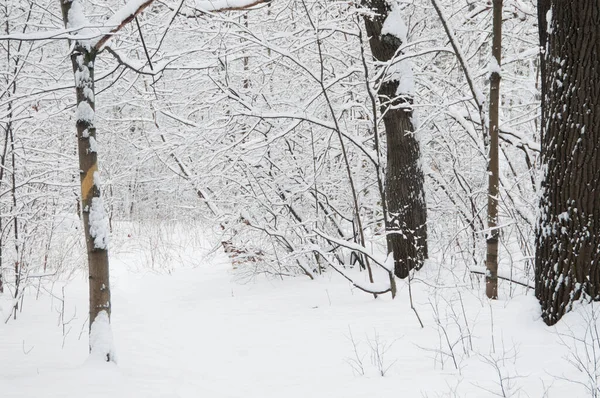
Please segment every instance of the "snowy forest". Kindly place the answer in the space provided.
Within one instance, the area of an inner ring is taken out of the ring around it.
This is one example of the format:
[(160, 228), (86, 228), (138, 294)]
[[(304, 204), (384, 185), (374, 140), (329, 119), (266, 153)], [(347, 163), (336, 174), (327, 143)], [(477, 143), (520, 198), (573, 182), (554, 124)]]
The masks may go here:
[(0, 397), (222, 398), (511, 397), (600, 397), (600, 134), (600, 1), (590, 0), (2, 0), (0, 14)]

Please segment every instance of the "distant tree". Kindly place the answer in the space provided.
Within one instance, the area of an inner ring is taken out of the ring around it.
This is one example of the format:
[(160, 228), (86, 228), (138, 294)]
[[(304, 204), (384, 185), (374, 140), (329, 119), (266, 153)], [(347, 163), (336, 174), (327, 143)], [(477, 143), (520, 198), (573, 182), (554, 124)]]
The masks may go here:
[(488, 204), (488, 226), (490, 230), (487, 237), (486, 274), (486, 294), (488, 298), (496, 299), (498, 294), (498, 252), (499, 240), (498, 217), (499, 175), (499, 124), (500, 88), (501, 76), (500, 72), (502, 43), (502, 0), (493, 0), (492, 56), (490, 62), (490, 90), (489, 113), (489, 132), (490, 136), (489, 157)]
[(543, 320), (549, 325), (555, 324), (572, 306), (573, 302), (580, 299), (591, 300), (600, 299), (600, 161), (600, 3), (596, 1), (583, 1), (539, 0), (538, 5), (539, 28), (542, 51), (542, 158), (546, 168), (546, 173), (542, 186), (542, 194), (536, 240), (536, 297), (540, 300)]
[(402, 59), (402, 46), (407, 40), (407, 29), (403, 21), (400, 5), (387, 0), (364, 0), (363, 5), (373, 12), (365, 15), (364, 20), (372, 54), (377, 61), (384, 63), (384, 70), (377, 84), (377, 89), (387, 145), (387, 166), (385, 174), (385, 210), (388, 253), (393, 254), (395, 275), (401, 278), (406, 278), (412, 269), (420, 269), (427, 255), (427, 231), (426, 222), (427, 212), (424, 189), (424, 176), (420, 164), (420, 145), (415, 135), (415, 126), (413, 120), (413, 107), (414, 83), (410, 61)]

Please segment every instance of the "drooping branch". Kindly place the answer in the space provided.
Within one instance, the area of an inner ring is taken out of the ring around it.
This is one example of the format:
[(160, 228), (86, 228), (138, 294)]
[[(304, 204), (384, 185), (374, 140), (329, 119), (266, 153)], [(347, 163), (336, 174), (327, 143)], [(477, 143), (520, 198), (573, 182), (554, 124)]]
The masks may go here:
[(97, 50), (101, 49), (103, 45), (105, 45), (112, 36), (119, 31), (126, 25), (137, 17), (140, 13), (154, 2), (154, 0), (133, 0), (128, 2), (125, 6), (118, 10), (107, 22), (104, 26), (115, 26), (110, 31), (102, 35), (98, 41), (92, 46)]
[(344, 278), (350, 282), (353, 286), (362, 291), (366, 293), (377, 295), (381, 295), (387, 293), (391, 291), (390, 285), (380, 285), (372, 283), (368, 284), (361, 284), (355, 281), (347, 275), (331, 261), (323, 251), (315, 249), (314, 252), (327, 262), (327, 264)]

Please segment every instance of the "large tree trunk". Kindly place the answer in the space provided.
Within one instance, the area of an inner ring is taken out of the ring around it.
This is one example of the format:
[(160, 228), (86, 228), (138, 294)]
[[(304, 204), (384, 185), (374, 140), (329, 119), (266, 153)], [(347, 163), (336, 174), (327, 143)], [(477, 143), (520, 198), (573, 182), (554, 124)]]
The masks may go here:
[(490, 142), (489, 155), (488, 208), (488, 224), (489, 232), (487, 238), (486, 271), (486, 297), (493, 299), (497, 299), (498, 271), (498, 253), (499, 241), (498, 218), (499, 174), (499, 114), (501, 73), (500, 75), (501, 55), (502, 19), (502, 0), (493, 0), (493, 19), (492, 58), (490, 62), (490, 88), (489, 121)]
[[(71, 57), (75, 80), (77, 106), (76, 121), (81, 189), (81, 199), (84, 229), (88, 257), (89, 279), (89, 315), (90, 337), (90, 351), (109, 361), (114, 359), (111, 346), (107, 344), (108, 323), (110, 319), (111, 309), (108, 251), (108, 224), (101, 196), (97, 157), (96, 129), (94, 125), (95, 100), (94, 69), (96, 50), (85, 42), (75, 41)], [(69, 11), (78, 1), (61, 0), (61, 5), (65, 26), (70, 27), (69, 20)], [(83, 5), (77, 4), (80, 9)]]
[[(389, 73), (383, 77), (378, 89), (387, 141), (387, 167), (385, 179), (385, 192), (387, 207), (387, 223), (386, 227), (388, 252), (393, 254), (395, 275), (401, 278), (406, 278), (410, 270), (421, 268), (427, 255), (426, 207), (424, 189), (424, 176), (420, 164), (420, 146), (414, 134), (413, 114), (412, 76), (409, 61), (397, 62), (389, 68)], [(387, 0), (364, 0), (363, 5), (370, 8), (376, 15), (372, 18), (366, 16), (364, 20), (372, 54), (377, 61), (385, 62), (402, 54), (398, 50), (406, 39), (405, 34), (400, 26), (387, 26), (382, 35), (385, 21), (393, 13)], [(393, 23), (402, 23), (396, 14)]]
[(600, 3), (596, 1), (583, 1), (539, 0), (539, 24), (541, 44), (546, 53), (542, 57), (542, 158), (547, 169), (542, 188), (541, 208), (536, 240), (536, 297), (540, 300), (543, 320), (550, 325), (555, 324), (571, 307), (573, 302), (581, 298), (592, 299), (600, 298), (600, 179)]

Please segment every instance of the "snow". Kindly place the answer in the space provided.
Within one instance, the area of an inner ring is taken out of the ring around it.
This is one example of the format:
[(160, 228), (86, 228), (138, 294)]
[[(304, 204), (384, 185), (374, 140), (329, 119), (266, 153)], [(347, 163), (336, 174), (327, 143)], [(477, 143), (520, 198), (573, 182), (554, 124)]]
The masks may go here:
[(99, 171), (95, 171), (93, 175), (93, 182), (95, 186), (99, 188), (102, 186), (102, 182), (100, 173)]
[[(387, 79), (398, 82), (398, 86), (396, 91), (396, 95), (408, 94), (409, 95), (414, 95), (415, 89), (414, 75), (412, 69), (412, 64), (409, 59), (403, 59), (400, 53), (400, 58), (393, 59), (387, 67)], [(397, 4), (393, 3), (391, 12), (385, 20), (381, 32), (381, 36), (390, 35), (394, 36), (400, 40), (401, 44), (406, 44), (408, 29), (403, 20), (401, 11)]]
[(83, 63), (83, 55), (82, 57), (81, 55), (77, 57), (77, 60), (80, 65), (81, 69), (75, 71), (75, 80), (76, 86), (81, 87), (83, 87), (85, 83), (89, 82), (90, 80), (90, 73), (89, 68), (86, 67), (82, 65)]
[(104, 309), (97, 314), (97, 315), (90, 329), (90, 360), (105, 362), (109, 359), (114, 362), (116, 362), (114, 345), (113, 344), (113, 337), (108, 313)]
[(129, 0), (125, 5), (120, 8), (106, 21), (105, 26), (111, 28), (117, 27), (130, 16), (134, 15), (137, 10), (141, 7), (148, 3), (152, 2), (148, 0)]
[[(52, 290), (57, 297), (65, 286), (65, 303), (42, 290), (38, 300), (34, 288), (25, 297), (26, 308), (16, 321), (0, 322), (0, 387), (3, 398), (78, 398), (99, 397), (124, 398), (261, 397), (314, 398), (387, 396), (420, 397), (452, 396), (478, 398), (501, 395), (500, 379), (509, 396), (542, 397), (548, 388), (546, 397), (587, 397), (587, 378), (566, 360), (585, 359), (585, 346), (574, 337), (590, 343), (589, 327), (597, 323), (598, 309), (589, 305), (576, 307), (556, 329), (542, 324), (536, 299), (523, 291), (511, 299), (489, 301), (468, 287), (449, 283), (433, 289), (421, 281), (433, 281), (441, 270), (435, 259), (417, 273), (411, 287), (415, 306), (426, 327), (421, 329), (411, 309), (406, 281), (398, 281), (399, 293), (393, 302), (388, 294), (376, 298), (351, 287), (348, 282), (330, 272), (316, 279), (258, 280), (247, 284), (236, 283), (225, 254), (208, 255), (213, 245), (206, 240), (193, 238), (189, 228), (163, 235), (164, 247), (146, 247), (132, 226), (122, 225), (111, 255), (113, 310), (110, 327), (106, 313), (101, 313), (92, 327), (92, 357), (88, 357), (86, 312), (87, 290), (85, 273), (77, 274), (71, 282), (59, 281)], [(151, 250), (161, 251), (168, 260), (150, 272), (147, 260)], [(119, 348), (118, 364), (104, 362), (102, 353), (114, 348), (109, 327)], [(366, 272), (355, 272), (353, 276), (366, 282)], [(57, 326), (57, 315), (64, 304), (64, 316)]]
[(239, 9), (248, 7), (263, 1), (251, 0), (195, 0), (195, 8), (206, 11), (214, 11), (230, 9)]
[(407, 37), (408, 29), (403, 20), (400, 8), (395, 4), (392, 7), (392, 11), (390, 12), (383, 25), (381, 31), (381, 35), (391, 34), (399, 39), (403, 44), (407, 44)]
[(492, 74), (496, 73), (501, 76), (501, 67), (499, 64), (497, 59), (493, 56), (491, 56), (490, 59), (488, 66), (488, 79)]
[(85, 16), (82, 4), (79, 0), (74, 0), (71, 5), (69, 10), (67, 28), (81, 28), (88, 25), (88, 22)]
[(83, 93), (86, 98), (93, 102), (94, 100), (94, 94), (93, 90), (89, 87), (88, 88), (87, 86), (83, 88)]
[(407, 60), (402, 60), (394, 65), (390, 69), (390, 79), (395, 80), (399, 82), (396, 92), (397, 95), (406, 94), (413, 95), (415, 91), (415, 87), (414, 76), (412, 70), (412, 65), (410, 60), (406, 59)]
[[(90, 234), (94, 241), (94, 246), (99, 249), (108, 249), (109, 229), (108, 219), (105, 212), (102, 197), (94, 197), (92, 200), (91, 206), (89, 210), (89, 218)], [(96, 172), (94, 175), (94, 183), (98, 182)]]
[[(94, 137), (88, 135), (89, 137), (89, 152), (97, 152), (97, 142)], [(99, 186), (101, 185), (97, 184), (95, 185)]]
[(76, 112), (76, 119), (80, 121), (84, 121), (90, 124), (93, 124), (95, 115), (95, 113), (90, 104), (85, 101), (83, 101), (78, 104)]
[(85, 15), (83, 6), (79, 0), (73, 0), (70, 7), (67, 19), (67, 29), (78, 29), (74, 34), (78, 41), (80, 43), (84, 46), (89, 49), (91, 48), (92, 44), (88, 39), (94, 35), (91, 27), (90, 29), (90, 24)]
[[(67, 29), (54, 29), (45, 31), (28, 33), (20, 33), (0, 35), (0, 40), (42, 40), (63, 39), (76, 40), (89, 49), (98, 45), (102, 39), (111, 34), (128, 18), (135, 14), (138, 9), (146, 7), (152, 4), (155, 0), (131, 0), (113, 14), (104, 24), (97, 26), (90, 24), (85, 15), (83, 7), (79, 0), (72, 0), (72, 4), (68, 16)], [(231, 9), (242, 9), (254, 6), (264, 2), (261, 0), (196, 0), (195, 7), (200, 10), (209, 11), (223, 11)], [(104, 39), (100, 47), (106, 43)]]

